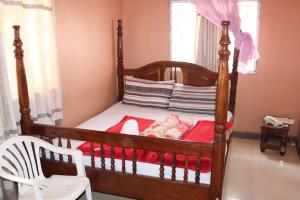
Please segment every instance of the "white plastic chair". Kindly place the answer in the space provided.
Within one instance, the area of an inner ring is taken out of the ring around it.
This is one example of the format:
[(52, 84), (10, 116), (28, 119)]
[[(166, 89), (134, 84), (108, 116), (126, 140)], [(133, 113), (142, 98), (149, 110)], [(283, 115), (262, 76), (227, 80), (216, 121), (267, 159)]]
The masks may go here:
[[(83, 156), (81, 151), (57, 147), (37, 138), (29, 136), (17, 136), (9, 139), (0, 145), (0, 177), (18, 183), (19, 193), (18, 191), (19, 200), (30, 200), (34, 199), (39, 200), (45, 199), (58, 200), (72, 200), (77, 199), (85, 190), (87, 200), (92, 200), (91, 193), (91, 189), (89, 180), (86, 176), (85, 169), (83, 163)], [(70, 176), (54, 175), (49, 178), (45, 177), (42, 171), (40, 159), (40, 151), (41, 147), (58, 154), (71, 155), (76, 165), (77, 172), (77, 176)]]

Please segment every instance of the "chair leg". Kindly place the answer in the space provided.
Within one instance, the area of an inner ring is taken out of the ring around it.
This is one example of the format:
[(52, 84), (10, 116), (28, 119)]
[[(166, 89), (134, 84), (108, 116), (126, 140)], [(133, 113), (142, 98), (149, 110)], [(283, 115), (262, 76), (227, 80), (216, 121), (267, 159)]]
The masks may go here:
[(86, 194), (86, 199), (88, 200), (92, 200), (92, 197), (91, 188), (90, 184), (86, 187), (85, 194), (86, 192), (85, 196)]

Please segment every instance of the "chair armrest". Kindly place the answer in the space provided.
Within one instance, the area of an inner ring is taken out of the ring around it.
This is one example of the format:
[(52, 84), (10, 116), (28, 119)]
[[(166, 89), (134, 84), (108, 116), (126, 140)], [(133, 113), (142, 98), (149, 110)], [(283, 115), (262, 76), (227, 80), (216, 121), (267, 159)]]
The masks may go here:
[(59, 147), (56, 146), (43, 141), (44, 142), (40, 143), (40, 146), (55, 153), (66, 155), (70, 155), (74, 158), (75, 166), (76, 164), (77, 174), (79, 176), (86, 176), (85, 169), (83, 163), (83, 155), (81, 151), (79, 150), (70, 149)]
[(8, 173), (2, 170), (0, 170), (0, 178), (3, 178), (13, 182), (19, 183), (23, 184), (28, 185), (31, 187), (33, 187), (35, 197), (37, 197), (34, 199), (42, 199), (42, 197), (39, 189), (40, 183), (37, 182), (37, 180), (33, 179), (24, 178), (15, 176)]
[(32, 180), (25, 178), (15, 176), (5, 172), (1, 170), (0, 171), (0, 177), (1, 177), (8, 180), (15, 182), (20, 183), (27, 185), (33, 186), (36, 185), (36, 182)]

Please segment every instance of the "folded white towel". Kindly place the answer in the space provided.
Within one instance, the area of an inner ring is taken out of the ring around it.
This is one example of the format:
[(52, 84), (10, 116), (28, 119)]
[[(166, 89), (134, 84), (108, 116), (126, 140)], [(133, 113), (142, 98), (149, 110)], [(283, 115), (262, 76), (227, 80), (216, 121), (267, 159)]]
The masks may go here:
[(121, 133), (125, 134), (134, 135), (139, 135), (139, 133), (138, 122), (136, 120), (130, 119), (131, 120), (127, 120), (124, 124), (122, 128)]

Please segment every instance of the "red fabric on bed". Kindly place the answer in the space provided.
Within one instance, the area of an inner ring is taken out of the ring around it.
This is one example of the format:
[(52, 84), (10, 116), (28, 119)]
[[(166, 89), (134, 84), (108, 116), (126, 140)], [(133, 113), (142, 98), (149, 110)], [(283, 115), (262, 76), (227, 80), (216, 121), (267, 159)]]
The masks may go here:
[(136, 120), (138, 123), (139, 132), (141, 132), (143, 131), (151, 125), (154, 121), (154, 120), (147, 119), (135, 117), (129, 116), (125, 116), (119, 123), (113, 126), (106, 130), (108, 132), (116, 133), (120, 133), (125, 122), (131, 119)]
[[(120, 130), (121, 131), (123, 126), (126, 121), (132, 119), (137, 121), (138, 123), (139, 132), (142, 132), (154, 122), (154, 120), (152, 120), (140, 118), (128, 116), (125, 116), (119, 123), (113, 126), (106, 130), (108, 132), (115, 134), (120, 134)], [(88, 156), (91, 155), (91, 143), (89, 142), (85, 142), (85, 143), (81, 145), (76, 149), (82, 150), (83, 154)], [(115, 153), (114, 158), (119, 159), (123, 158), (122, 157), (122, 148), (120, 147), (114, 147), (114, 151)], [(126, 160), (132, 160), (133, 150), (132, 148), (126, 148), (125, 152)], [(105, 157), (110, 158), (111, 156), (111, 146), (109, 145), (103, 145), (105, 153)], [(96, 143), (94, 143), (95, 156), (100, 157), (100, 144)], [(137, 150), (137, 159), (139, 159), (143, 156), (144, 152), (143, 150)]]
[[(214, 138), (215, 132), (215, 123), (214, 121), (210, 121), (202, 120), (203, 121), (198, 121), (194, 127), (190, 130), (185, 133), (180, 139), (183, 140), (198, 142), (211, 143), (212, 143)], [(226, 126), (227, 126), (227, 129), (230, 129), (232, 126), (232, 122), (228, 122)]]
[[(200, 121), (196, 123), (196, 124), (193, 128), (185, 133), (180, 139), (180, 140), (184, 140), (196, 142), (212, 143), (214, 139), (215, 129), (215, 122), (213, 121)], [(160, 157), (158, 152), (153, 151), (149, 151), (143, 156), (142, 160), (145, 162), (155, 163), (159, 163), (159, 159)], [(200, 163), (201, 167), (200, 171), (205, 173), (210, 171), (211, 169), (211, 158), (205, 157), (200, 157)], [(184, 168), (185, 166), (185, 155), (181, 154), (177, 154), (176, 157), (176, 166), (179, 167)], [(164, 155), (164, 159), (165, 165), (167, 165), (172, 166), (172, 162), (173, 154), (169, 153), (165, 153)], [(196, 165), (196, 156), (189, 155), (188, 159), (189, 163), (189, 169), (190, 169), (194, 170)], [(231, 128), (232, 124), (233, 123), (227, 123), (227, 128)]]

